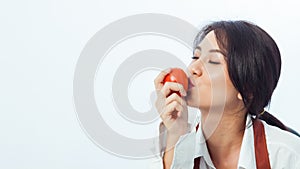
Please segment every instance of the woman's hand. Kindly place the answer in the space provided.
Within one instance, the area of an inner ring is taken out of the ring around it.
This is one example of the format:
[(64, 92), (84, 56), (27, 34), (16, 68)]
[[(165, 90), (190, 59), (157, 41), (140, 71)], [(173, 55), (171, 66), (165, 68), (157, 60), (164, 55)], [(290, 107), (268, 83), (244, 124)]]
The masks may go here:
[[(173, 82), (168, 82), (164, 83), (164, 79), (166, 75), (171, 71), (169, 70), (165, 70), (160, 73), (157, 77), (154, 82), (157, 93), (156, 107), (165, 126), (167, 130), (168, 134), (168, 136), (176, 138), (184, 134), (188, 131), (188, 117), (187, 106), (186, 102), (184, 98), (186, 96), (186, 92), (181, 84)], [(179, 91), (182, 97), (181, 97), (175, 93), (171, 93), (175, 91)]]
[[(173, 82), (168, 82), (164, 83), (165, 76), (170, 72), (170, 69), (161, 72), (157, 77), (154, 82), (157, 94), (156, 107), (165, 126), (167, 130), (167, 136), (165, 152), (163, 158), (163, 163), (164, 169), (170, 169), (172, 164), (174, 153), (174, 146), (178, 141), (180, 136), (188, 132), (188, 118), (186, 102), (183, 98), (186, 96), (186, 92), (181, 84)], [(171, 93), (175, 91), (179, 91), (181, 97), (175, 93)]]

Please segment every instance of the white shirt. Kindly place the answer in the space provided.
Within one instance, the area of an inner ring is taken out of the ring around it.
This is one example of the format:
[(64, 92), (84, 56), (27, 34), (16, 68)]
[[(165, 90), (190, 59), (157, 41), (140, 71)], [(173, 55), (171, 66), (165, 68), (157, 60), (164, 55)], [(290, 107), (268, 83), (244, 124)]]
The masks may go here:
[[(270, 165), (272, 169), (300, 169), (300, 138), (291, 133), (282, 130), (276, 127), (271, 126), (263, 122), (265, 130), (267, 146), (269, 154)], [(200, 169), (215, 169), (209, 154), (207, 147), (206, 142), (201, 129), (196, 132), (195, 130), (185, 135), (181, 136), (175, 146), (174, 152), (174, 156), (172, 164), (171, 169), (193, 169), (194, 158), (200, 157)], [(246, 127), (243, 138), (240, 153), (238, 164), (238, 169), (256, 169), (256, 165), (254, 143), (254, 138), (253, 127), (251, 117), (249, 114), (246, 121)], [(161, 156), (160, 156), (155, 159), (151, 165), (150, 169), (163, 169), (163, 164)]]

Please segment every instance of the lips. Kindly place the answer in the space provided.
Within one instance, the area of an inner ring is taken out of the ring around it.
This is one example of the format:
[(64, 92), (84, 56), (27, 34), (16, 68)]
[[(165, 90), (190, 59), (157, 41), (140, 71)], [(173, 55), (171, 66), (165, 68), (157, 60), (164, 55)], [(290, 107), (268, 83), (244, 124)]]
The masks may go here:
[(194, 85), (191, 79), (189, 77), (188, 79), (188, 89), (192, 88), (193, 86), (194, 88)]

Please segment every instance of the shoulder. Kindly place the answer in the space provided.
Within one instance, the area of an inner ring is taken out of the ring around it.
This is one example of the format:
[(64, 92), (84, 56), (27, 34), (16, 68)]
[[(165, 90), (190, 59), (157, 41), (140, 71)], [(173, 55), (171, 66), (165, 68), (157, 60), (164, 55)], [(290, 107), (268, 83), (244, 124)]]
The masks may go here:
[(285, 131), (273, 126), (271, 126), (263, 122), (264, 124), (267, 145), (269, 153), (270, 160), (272, 168), (279, 168), (284, 167), (284, 168), (288, 167), (289, 168), (300, 167), (300, 138), (293, 134), (289, 132)]

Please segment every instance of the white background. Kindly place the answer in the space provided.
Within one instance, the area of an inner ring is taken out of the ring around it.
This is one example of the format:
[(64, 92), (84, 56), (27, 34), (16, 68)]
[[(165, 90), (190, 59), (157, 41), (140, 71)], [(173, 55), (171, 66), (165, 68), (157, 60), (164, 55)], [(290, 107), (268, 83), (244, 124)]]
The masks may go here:
[[(299, 42), (300, 36), (300, 15), (297, 1), (261, 0), (242, 1), (238, 0), (216, 1), (186, 0), (154, 0), (150, 1), (138, 0), (117, 1), (77, 0), (34, 0), (20, 1), (13, 0), (7, 1), (1, 0), (0, 5), (0, 79), (0, 168), (13, 169), (21, 168), (26, 169), (54, 168), (63, 169), (129, 168), (134, 169), (147, 168), (149, 160), (138, 160), (126, 159), (114, 156), (97, 147), (86, 135), (81, 128), (74, 109), (72, 87), (75, 66), (80, 53), (87, 42), (95, 33), (108, 24), (127, 16), (143, 13), (160, 13), (175, 16), (198, 26), (205, 22), (226, 19), (240, 19), (252, 21), (267, 31), (276, 41), (281, 51), (283, 60), (282, 75), (271, 104), (270, 111), (290, 127), (300, 131), (300, 113), (298, 109), (300, 88), (299, 70), (300, 58)], [(153, 87), (152, 80), (158, 72), (148, 72), (137, 77), (128, 92), (134, 107), (146, 111), (149, 107), (149, 95)], [(113, 124), (119, 118), (109, 119), (109, 114), (105, 115), (116, 131), (132, 137), (151, 137), (155, 130), (157, 122), (142, 130), (128, 122)], [(124, 49), (133, 47), (146, 49), (147, 44), (151, 48), (159, 48), (154, 40), (148, 39), (161, 37), (147, 37), (143, 40), (137, 38), (123, 45)], [(168, 52), (186, 52), (184, 48), (180, 49), (174, 44), (174, 50)], [(120, 62), (108, 59), (107, 64), (119, 64)], [(123, 56), (129, 56), (131, 51), (123, 50)], [(189, 58), (185, 56), (181, 58), (187, 64)], [(170, 47), (173, 42), (165, 39)], [(147, 43), (138, 43), (147, 39)], [(113, 57), (118, 54), (112, 54), (108, 57)], [(105, 112), (113, 111), (108, 108)], [(162, 47), (160, 49), (170, 50)], [(145, 134), (145, 130), (150, 131)]]

